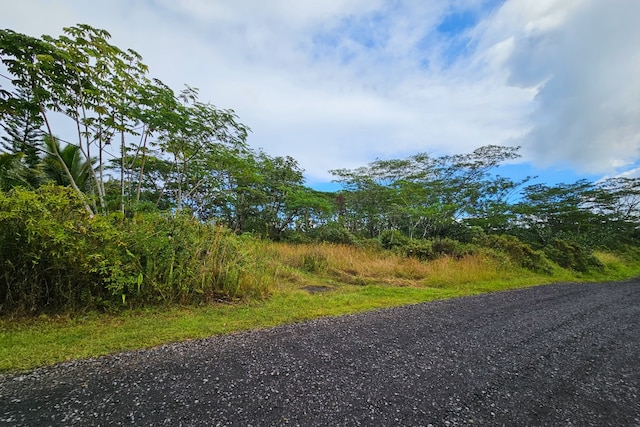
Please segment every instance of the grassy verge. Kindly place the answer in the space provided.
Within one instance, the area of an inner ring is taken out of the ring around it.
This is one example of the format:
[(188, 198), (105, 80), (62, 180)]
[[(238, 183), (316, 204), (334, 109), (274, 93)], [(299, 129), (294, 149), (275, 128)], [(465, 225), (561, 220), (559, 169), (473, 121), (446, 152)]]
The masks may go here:
[(0, 319), (0, 371), (26, 370), (67, 360), (93, 357), (121, 351), (152, 347), (161, 344), (301, 321), (324, 316), (335, 316), (381, 308), (563, 281), (585, 281), (618, 280), (640, 275), (640, 262), (605, 253), (595, 254), (606, 265), (602, 272), (579, 275), (559, 268), (552, 276), (536, 274), (526, 270), (498, 265), (495, 260), (477, 254), (460, 259), (442, 258), (428, 263), (350, 247), (323, 245), (284, 245), (266, 244), (262, 249), (274, 283), (270, 297), (264, 300), (232, 304), (221, 303), (198, 307), (175, 307), (128, 311), (116, 315), (94, 314), (53, 317), (43, 316), (33, 319)]

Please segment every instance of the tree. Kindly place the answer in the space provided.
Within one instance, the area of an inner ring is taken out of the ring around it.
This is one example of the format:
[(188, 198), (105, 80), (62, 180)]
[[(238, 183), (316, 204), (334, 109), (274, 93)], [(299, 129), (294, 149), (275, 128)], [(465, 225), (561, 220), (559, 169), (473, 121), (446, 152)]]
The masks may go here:
[(39, 163), (40, 159), (39, 155), (42, 147), (43, 138), (44, 134), (42, 128), (44, 124), (37, 108), (34, 106), (32, 96), (23, 88), (18, 88), (16, 100), (24, 107), (15, 110), (8, 114), (6, 120), (0, 121), (0, 126), (5, 133), (0, 139), (0, 145), (6, 152), (15, 154), (21, 152), (24, 156), (23, 161), (27, 168), (34, 168)]
[(469, 154), (437, 157), (422, 153), (404, 159), (386, 160), (377, 160), (364, 167), (353, 170), (344, 169), (332, 171), (345, 190), (346, 211), (352, 232), (362, 232), (371, 238), (388, 229), (401, 231), (410, 237), (447, 237), (464, 223), (480, 225), (487, 229), (503, 228), (508, 218), (503, 215), (509, 198), (518, 186), (522, 184), (493, 174), (492, 170), (504, 162), (518, 157), (518, 147), (485, 146)]
[(22, 163), (22, 153), (0, 153), (0, 191), (8, 191), (12, 188), (19, 186), (29, 187), (29, 181), (26, 169)]
[(600, 220), (599, 215), (589, 208), (589, 202), (593, 196), (594, 188), (593, 184), (585, 180), (580, 180), (574, 183), (568, 184), (563, 183), (552, 186), (541, 184), (530, 185), (523, 189), (522, 200), (513, 207), (518, 217), (514, 233), (526, 242), (535, 245), (544, 246), (556, 239), (563, 239), (591, 245), (595, 244), (594, 237), (594, 228), (599, 226)]
[(252, 203), (257, 214), (252, 221), (254, 230), (261, 232), (266, 232), (271, 239), (279, 239), (286, 230), (293, 226), (295, 220), (304, 210), (305, 192), (303, 172), (294, 159), (288, 156), (284, 157), (271, 157), (262, 152), (257, 155), (257, 168), (259, 172), (260, 179), (254, 183)]
[[(8, 155), (4, 156), (5, 168), (10, 164), (11, 174), (5, 169), (5, 173), (20, 178), (14, 183), (31, 187), (37, 187), (43, 179), (38, 167), (43, 143), (43, 133), (41, 129), (43, 123), (37, 109), (33, 109), (33, 104), (29, 95), (26, 90), (22, 89), (17, 92), (16, 101), (24, 107), (17, 109), (6, 115), (6, 120), (0, 121), (0, 126), (4, 132), (0, 140), (0, 148)], [(8, 180), (5, 185), (12, 181)]]
[(599, 232), (597, 238), (600, 245), (615, 248), (628, 244), (636, 245), (640, 237), (639, 231), (640, 219), (640, 178), (615, 177), (596, 182), (592, 196), (587, 205), (590, 210), (597, 214), (601, 222), (597, 228)]
[[(49, 141), (49, 155), (56, 159), (69, 184), (84, 201), (88, 213), (106, 213), (116, 200), (123, 214), (126, 206), (140, 203), (144, 186), (155, 189), (156, 205), (173, 206), (178, 213), (185, 207), (200, 210), (221, 185), (215, 169), (220, 161), (232, 163), (229, 159), (243, 150), (249, 129), (239, 122), (234, 110), (223, 110), (198, 100), (198, 90), (188, 87), (177, 94), (157, 79), (151, 80), (146, 76), (148, 70), (134, 50), (123, 50), (109, 43), (110, 33), (83, 24), (66, 28), (60, 37), (43, 36), (35, 38), (7, 30), (0, 31), (0, 53), (2, 61), (11, 77), (11, 87), (1, 89), (0, 97), (3, 126), (9, 129), (19, 128), (8, 119), (26, 117), (37, 126), (36, 115)], [(70, 169), (69, 154), (82, 154), (90, 182), (76, 183), (76, 173)], [(54, 132), (61, 116), (72, 123), (74, 131), (61, 136)], [(106, 172), (107, 167), (119, 174), (119, 194), (114, 194), (115, 187)], [(120, 154), (114, 162), (107, 150), (111, 146), (113, 151)], [(51, 171), (51, 157), (46, 161)], [(152, 165), (148, 163), (149, 156), (153, 156)], [(107, 186), (110, 192), (107, 207)], [(18, 147), (23, 153), (27, 147)], [(151, 185), (149, 178), (157, 179)]]
[[(86, 25), (64, 28), (64, 35), (58, 38), (47, 36), (38, 39), (8, 30), (0, 30), (0, 53), (3, 63), (11, 75), (15, 91), (3, 90), (2, 110), (4, 114), (15, 114), (21, 108), (17, 91), (24, 90), (34, 95), (32, 101), (33, 109), (39, 112), (49, 138), (56, 139), (50, 118), (51, 113), (59, 113), (72, 121), (76, 130), (75, 135), (69, 135), (66, 141), (78, 147), (89, 165), (89, 172), (94, 182), (90, 189), (96, 192), (102, 209), (104, 209), (104, 178), (103, 171), (105, 147), (109, 145), (115, 133), (133, 133), (132, 122), (127, 116), (129, 106), (134, 99), (138, 81), (146, 71), (146, 66), (140, 62), (140, 56), (132, 50), (124, 51), (108, 43), (109, 33)], [(71, 185), (83, 199), (88, 213), (94, 213), (70, 172), (65, 169), (64, 159), (54, 150), (53, 155), (58, 159)], [(95, 152), (98, 162), (98, 171), (94, 170), (91, 160)], [(59, 145), (53, 144), (52, 148), (56, 150)]]
[(211, 172), (211, 163), (219, 160), (219, 153), (244, 148), (249, 129), (237, 121), (237, 116), (233, 110), (221, 110), (210, 104), (199, 102), (197, 97), (198, 93), (196, 89), (188, 87), (178, 95), (180, 103), (176, 103), (174, 111), (166, 110), (165, 115), (166, 120), (161, 128), (157, 129), (159, 133), (157, 145), (161, 152), (170, 156), (173, 166), (172, 175), (166, 186), (171, 192), (177, 211), (180, 212), (184, 206), (193, 204), (197, 198), (197, 193), (215, 177)]
[[(71, 186), (71, 181), (66, 172), (70, 173), (74, 183), (82, 192), (90, 192), (90, 187), (93, 183), (91, 179), (90, 170), (90, 162), (86, 161), (79, 147), (71, 144), (61, 147), (58, 140), (45, 137), (45, 144), (47, 148), (46, 153), (42, 160), (42, 170), (47, 180), (61, 186)], [(60, 159), (62, 159), (64, 167), (61, 166)]]

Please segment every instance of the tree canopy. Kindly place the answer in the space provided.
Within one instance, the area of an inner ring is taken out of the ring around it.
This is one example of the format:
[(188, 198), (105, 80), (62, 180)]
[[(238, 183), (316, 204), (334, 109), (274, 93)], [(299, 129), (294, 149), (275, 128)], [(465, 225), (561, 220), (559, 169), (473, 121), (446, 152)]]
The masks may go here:
[(150, 210), (189, 214), (202, 221), (220, 222), (238, 233), (253, 232), (273, 239), (302, 238), (335, 235), (322, 230), (342, 230), (338, 234), (340, 242), (346, 234), (361, 238), (376, 238), (388, 231), (400, 233), (410, 239), (468, 239), (473, 230), (489, 234), (510, 234), (540, 248), (561, 237), (591, 247), (601, 244), (614, 245), (618, 242), (635, 242), (640, 202), (638, 179), (614, 178), (595, 183), (583, 181), (558, 185), (532, 184), (529, 178), (519, 181), (497, 174), (501, 165), (519, 158), (518, 147), (486, 145), (470, 153), (440, 156), (420, 152), (403, 159), (380, 159), (358, 168), (331, 171), (343, 190), (333, 193), (315, 191), (305, 185), (303, 170), (293, 157), (274, 157), (250, 147), (247, 140), (250, 130), (231, 109), (224, 109), (200, 100), (198, 90), (187, 85), (178, 92), (151, 76), (140, 54), (112, 45), (109, 32), (82, 24), (64, 29), (63, 35), (35, 37), (0, 29), (0, 57), (7, 74), (0, 84), (0, 110), (1, 142), (0, 181), (3, 192), (18, 186), (35, 188), (50, 182), (73, 188), (90, 216), (119, 212), (125, 216)]

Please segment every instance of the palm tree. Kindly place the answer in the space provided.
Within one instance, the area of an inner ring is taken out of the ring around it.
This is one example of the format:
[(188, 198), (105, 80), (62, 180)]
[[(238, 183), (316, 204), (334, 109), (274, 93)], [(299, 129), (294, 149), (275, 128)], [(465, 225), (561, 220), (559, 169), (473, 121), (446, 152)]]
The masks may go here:
[(22, 162), (22, 153), (2, 153), (0, 156), (0, 191), (7, 191), (16, 186), (21, 186), (30, 187), (28, 176), (28, 170)]
[[(46, 153), (42, 161), (42, 168), (44, 173), (48, 179), (58, 185), (65, 186), (70, 186), (71, 182), (64, 168), (60, 163), (61, 159), (69, 171), (75, 183), (80, 190), (84, 192), (90, 191), (91, 187), (91, 182), (90, 165), (84, 157), (79, 147), (71, 144), (61, 147), (58, 139), (49, 138), (45, 138)], [(55, 152), (59, 153), (59, 157), (54, 154)]]

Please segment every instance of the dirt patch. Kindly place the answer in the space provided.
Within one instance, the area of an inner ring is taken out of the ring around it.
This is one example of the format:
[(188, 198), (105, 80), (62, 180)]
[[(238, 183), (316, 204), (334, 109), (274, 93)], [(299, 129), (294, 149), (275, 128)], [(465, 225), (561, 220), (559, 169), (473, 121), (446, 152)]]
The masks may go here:
[(311, 286), (306, 286), (302, 288), (302, 289), (307, 291), (312, 294), (320, 293), (329, 291), (334, 289), (328, 286), (316, 285), (309, 285)]

